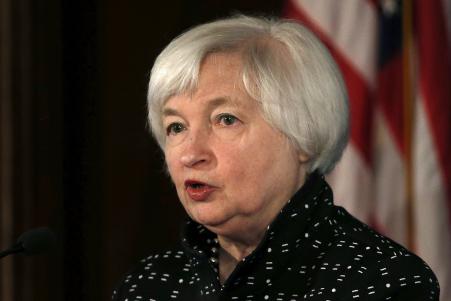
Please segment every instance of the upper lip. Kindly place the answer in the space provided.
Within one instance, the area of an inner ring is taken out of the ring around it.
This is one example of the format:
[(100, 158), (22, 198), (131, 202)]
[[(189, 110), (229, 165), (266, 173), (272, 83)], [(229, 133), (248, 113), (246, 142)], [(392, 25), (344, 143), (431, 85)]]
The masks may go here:
[(205, 183), (205, 182), (193, 179), (189, 179), (184, 182), (186, 188), (187, 187), (194, 185), (201, 185), (212, 186), (212, 185)]

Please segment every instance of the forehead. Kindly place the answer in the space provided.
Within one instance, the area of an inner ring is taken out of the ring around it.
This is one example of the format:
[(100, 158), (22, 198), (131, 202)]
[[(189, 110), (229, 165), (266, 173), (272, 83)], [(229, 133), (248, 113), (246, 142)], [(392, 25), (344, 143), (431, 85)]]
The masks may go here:
[(232, 53), (214, 53), (207, 56), (205, 58), (201, 64), (199, 74), (199, 86), (207, 82), (213, 78), (219, 78), (228, 79), (227, 83), (234, 80), (239, 80), (241, 83), (242, 73), (242, 61), (240, 55), (234, 52)]
[(173, 110), (172, 108), (189, 105), (193, 101), (213, 107), (224, 105), (241, 106), (239, 107), (255, 106), (256, 102), (246, 91), (243, 84), (242, 67), (242, 62), (238, 53), (215, 53), (207, 56), (202, 63), (200, 69), (197, 87), (194, 91), (185, 93), (171, 97), (167, 100), (163, 107), (163, 115), (166, 115), (165, 112)]

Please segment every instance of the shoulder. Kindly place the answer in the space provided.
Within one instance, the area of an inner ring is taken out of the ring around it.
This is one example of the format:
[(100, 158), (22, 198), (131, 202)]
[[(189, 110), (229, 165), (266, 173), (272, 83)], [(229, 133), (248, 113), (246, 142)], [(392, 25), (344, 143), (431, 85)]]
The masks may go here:
[(342, 264), (341, 273), (336, 275), (335, 281), (349, 300), (357, 298), (368, 298), (372, 295), (378, 300), (377, 296), (394, 300), (438, 300), (439, 290), (438, 282), (433, 272), (423, 260), (397, 243), (373, 230), (353, 217), (342, 208), (337, 207), (330, 224), (329, 232), (332, 237), (329, 242), (328, 260)]
[(113, 292), (113, 300), (119, 301), (126, 300), (132, 300), (144, 298), (152, 300), (156, 300), (167, 299), (175, 297), (183, 287), (185, 283), (190, 281), (188, 276), (191, 268), (188, 257), (182, 249), (174, 249), (150, 255), (139, 262), (130, 272), (125, 275)]

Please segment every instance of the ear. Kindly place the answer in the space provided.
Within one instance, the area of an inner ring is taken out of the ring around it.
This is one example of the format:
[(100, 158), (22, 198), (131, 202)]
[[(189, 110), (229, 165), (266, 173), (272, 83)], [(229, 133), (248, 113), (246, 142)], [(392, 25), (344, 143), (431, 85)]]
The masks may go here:
[(310, 160), (310, 156), (302, 150), (299, 150), (298, 153), (298, 158), (300, 163), (302, 164), (308, 162)]

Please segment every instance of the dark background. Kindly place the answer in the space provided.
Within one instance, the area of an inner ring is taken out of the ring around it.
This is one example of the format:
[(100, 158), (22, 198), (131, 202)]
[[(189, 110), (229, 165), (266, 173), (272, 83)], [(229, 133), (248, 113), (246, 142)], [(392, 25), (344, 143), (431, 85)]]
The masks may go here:
[(30, 228), (46, 225), (54, 229), (59, 238), (58, 248), (50, 254), (29, 258), (18, 256), (6, 259), (13, 262), (14, 272), (11, 276), (1, 275), (12, 279), (14, 300), (109, 300), (113, 287), (133, 264), (154, 250), (167, 248), (177, 240), (179, 225), (184, 215), (173, 188), (164, 172), (161, 153), (149, 134), (146, 124), (146, 87), (150, 69), (156, 56), (170, 40), (191, 26), (238, 12), (256, 14), (281, 15), (283, 1), (234, 0), (152, 1), (107, 1), (19, 0), (10, 2), (11, 58), (9, 70), (11, 75), (11, 111), (13, 162), (13, 231), (15, 236)]

